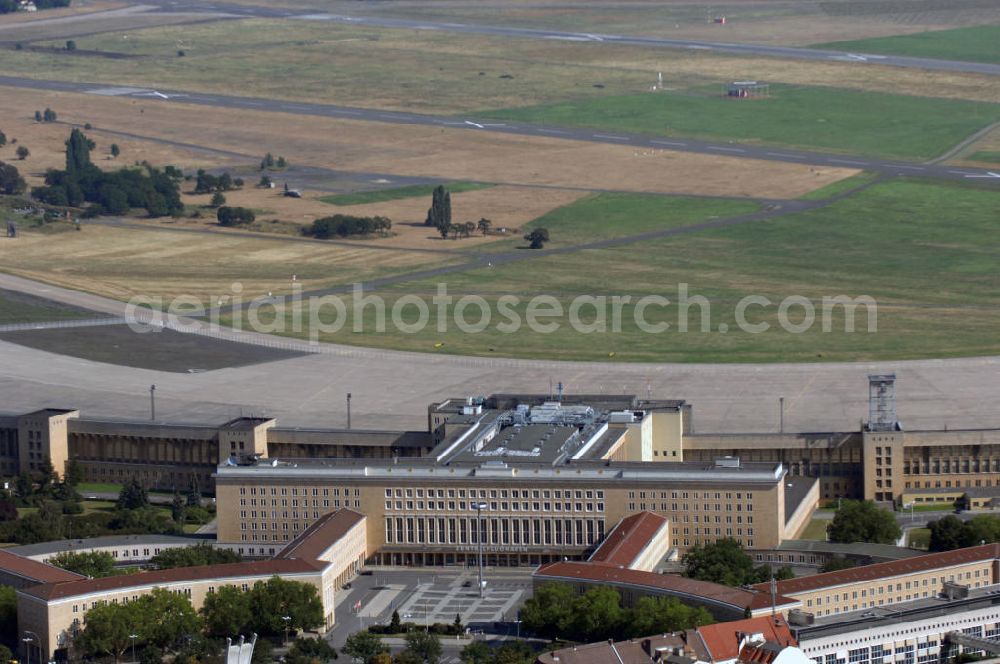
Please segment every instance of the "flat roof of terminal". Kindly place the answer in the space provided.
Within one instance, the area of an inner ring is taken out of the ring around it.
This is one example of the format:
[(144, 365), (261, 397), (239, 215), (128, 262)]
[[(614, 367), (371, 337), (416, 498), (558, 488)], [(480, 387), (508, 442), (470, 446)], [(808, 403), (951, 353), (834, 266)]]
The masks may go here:
[(968, 597), (963, 599), (948, 599), (940, 596), (924, 598), (917, 600), (816, 618), (814, 625), (804, 626), (792, 626), (798, 640), (805, 641), (881, 626), (886, 626), (948, 615), (1000, 605), (1000, 584), (976, 589), (970, 589)]
[(707, 462), (657, 463), (589, 461), (578, 461), (562, 465), (518, 464), (514, 458), (473, 464), (435, 464), (432, 459), (423, 460), (407, 458), (396, 461), (333, 459), (292, 459), (285, 461), (266, 459), (257, 465), (219, 466), (215, 475), (221, 480), (232, 478), (333, 479), (338, 478), (383, 480), (397, 478), (404, 480), (430, 480), (509, 479), (531, 481), (542, 479), (572, 481), (621, 479), (639, 482), (669, 482), (693, 484), (708, 482), (773, 485), (782, 479), (785, 470), (781, 463), (757, 462), (743, 463), (739, 466), (720, 466)]
[(191, 546), (202, 543), (209, 543), (214, 542), (213, 538), (173, 535), (151, 534), (139, 534), (137, 535), (115, 535), (81, 539), (67, 539), (19, 546), (7, 548), (6, 551), (26, 557), (59, 553), (65, 551), (87, 550), (87, 549), (122, 546), (143, 546), (163, 544), (177, 544)]

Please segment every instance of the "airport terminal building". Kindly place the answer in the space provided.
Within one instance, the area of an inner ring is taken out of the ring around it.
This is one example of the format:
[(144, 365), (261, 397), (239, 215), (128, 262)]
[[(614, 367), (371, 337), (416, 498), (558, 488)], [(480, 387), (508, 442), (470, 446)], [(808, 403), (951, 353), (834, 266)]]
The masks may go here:
[(216, 473), (219, 542), (236, 544), (246, 555), (267, 555), (329, 510), (345, 506), (366, 514), (372, 562), (395, 565), (462, 565), (476, 560), (481, 546), (488, 565), (537, 565), (566, 558), (579, 559), (605, 538), (605, 534), (629, 514), (649, 510), (667, 518), (669, 543), (677, 550), (731, 536), (748, 548), (771, 548), (798, 534), (818, 502), (818, 482), (811, 478), (788, 478), (782, 463), (747, 463), (733, 457), (704, 462), (678, 462), (683, 405), (673, 402), (645, 403), (644, 409), (614, 410), (615, 404), (597, 401), (493, 401), (472, 399), (445, 404), (433, 410), (431, 423), (437, 444), (425, 457), (386, 460), (294, 459), (233, 455)]

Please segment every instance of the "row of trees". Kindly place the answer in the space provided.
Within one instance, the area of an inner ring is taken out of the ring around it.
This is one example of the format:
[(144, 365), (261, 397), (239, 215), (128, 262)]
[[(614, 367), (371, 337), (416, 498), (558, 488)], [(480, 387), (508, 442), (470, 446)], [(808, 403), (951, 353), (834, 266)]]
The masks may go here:
[(350, 237), (379, 235), (384, 237), (389, 234), (392, 226), (391, 220), (383, 216), (365, 217), (338, 214), (333, 216), (316, 219), (309, 228), (303, 229), (303, 234), (320, 239), (328, 239), (332, 237)]
[[(164, 569), (240, 562), (242, 558), (239, 554), (225, 549), (219, 549), (203, 544), (187, 547), (166, 549), (152, 558), (150, 562), (151, 568)], [(133, 572), (138, 570), (120, 568), (116, 566), (117, 561), (110, 553), (98, 551), (90, 552), (82, 552), (64, 551), (48, 559), (49, 564), (86, 576), (96, 578), (119, 575)]]
[(240, 178), (233, 178), (227, 171), (217, 176), (206, 172), (204, 169), (199, 169), (196, 174), (194, 193), (199, 194), (230, 191), (244, 187), (244, 181)]
[[(0, 541), (28, 544), (64, 539), (86, 538), (110, 534), (181, 534), (185, 522), (195, 517), (196, 522), (207, 522), (212, 517), (205, 508), (184, 506), (183, 511), (171, 510), (170, 514), (149, 504), (147, 492), (137, 481), (131, 481), (122, 488), (114, 510), (84, 514), (80, 496), (75, 489), (80, 480), (80, 468), (71, 460), (63, 481), (58, 481), (50, 463), (46, 462), (42, 469), (32, 474), (24, 473), (15, 478), (14, 491), (0, 493)], [(37, 511), (18, 518), (17, 507), (37, 507)]]
[(260, 170), (283, 169), (287, 167), (287, 162), (283, 156), (274, 157), (272, 153), (268, 152), (261, 161), (260, 166)]
[(949, 515), (928, 523), (930, 533), (929, 550), (933, 552), (946, 551), (988, 543), (1000, 542), (1000, 518), (992, 515), (984, 514), (978, 515), (967, 521), (963, 521), (954, 515)]
[(391, 657), (389, 648), (378, 635), (367, 631), (361, 631), (348, 636), (342, 649), (343, 653), (351, 657), (360, 664), (437, 664), (441, 658), (442, 648), (440, 637), (436, 634), (420, 631), (406, 633), (404, 650)]
[(92, 164), (90, 154), (96, 145), (78, 129), (73, 129), (66, 143), (66, 169), (61, 171), (49, 170), (45, 177), (46, 186), (32, 189), (32, 196), (42, 202), (53, 205), (79, 207), (85, 202), (91, 202), (93, 213), (123, 214), (132, 208), (144, 208), (150, 217), (182, 214), (183, 210), (178, 184), (182, 175), (177, 169), (159, 170), (147, 164), (144, 169), (123, 169), (113, 172), (104, 172)]
[(773, 571), (768, 565), (755, 566), (751, 557), (745, 553), (740, 543), (733, 538), (724, 538), (712, 543), (703, 544), (699, 543), (692, 547), (684, 556), (685, 577), (736, 587), (769, 581), (773, 577), (779, 580), (792, 578), (793, 574), (791, 568), (783, 567)]
[[(84, 656), (111, 656), (117, 662), (132, 644), (145, 650), (143, 659), (157, 661), (166, 653), (178, 653), (203, 633), (210, 638), (255, 633), (262, 637), (285, 635), (286, 630), (315, 629), (323, 624), (323, 610), (316, 588), (311, 585), (273, 577), (266, 582), (258, 582), (247, 593), (233, 586), (225, 586), (208, 596), (201, 611), (197, 613), (186, 596), (159, 588), (130, 602), (121, 604), (105, 603), (94, 607), (87, 613), (86, 626), (74, 636), (73, 647)], [(336, 657), (329, 647), (306, 644), (296, 649), (296, 655), (301, 663), (315, 655), (322, 662)], [(269, 651), (266, 641), (258, 641), (263, 653)], [(208, 650), (211, 646), (202, 642), (197, 649)]]
[(632, 608), (622, 608), (620, 594), (610, 587), (595, 587), (579, 596), (569, 584), (547, 583), (539, 587), (521, 610), (521, 619), (526, 629), (546, 638), (565, 638), (585, 642), (614, 638), (618, 639), (685, 629), (714, 622), (711, 615), (705, 608), (688, 606), (673, 598), (642, 597)]
[(55, 122), (57, 119), (57, 113), (50, 108), (47, 108), (43, 111), (36, 110), (34, 113), (34, 118), (36, 122)]
[(254, 222), (256, 217), (254, 211), (248, 208), (223, 206), (218, 208), (217, 213), (217, 220), (220, 226), (230, 227), (247, 225)]

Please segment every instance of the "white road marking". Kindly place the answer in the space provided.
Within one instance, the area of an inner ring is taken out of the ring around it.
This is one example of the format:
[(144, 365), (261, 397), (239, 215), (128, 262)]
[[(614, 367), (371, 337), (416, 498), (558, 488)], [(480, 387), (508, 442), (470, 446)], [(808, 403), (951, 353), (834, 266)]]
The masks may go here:
[(799, 159), (803, 159), (803, 156), (784, 153), (770, 152), (765, 153), (769, 156), (772, 156), (784, 158)]
[(560, 130), (540, 128), (537, 130), (542, 133), (557, 134), (565, 135), (570, 132)]
[(655, 144), (661, 145), (680, 146), (682, 147), (687, 145), (686, 143), (682, 142), (667, 141), (657, 140), (651, 140), (650, 143)]
[(925, 167), (916, 166), (902, 165), (896, 165), (897, 168), (913, 170), (925, 170)]
[(733, 148), (717, 146), (707, 146), (709, 150), (721, 151), (730, 152), (740, 153), (744, 153), (746, 150), (738, 148)]
[(596, 138), (613, 140), (617, 140), (626, 141), (631, 140), (627, 137), (620, 136), (601, 134), (593, 134), (592, 137)]
[(968, 178), (1000, 178), (1000, 173), (989, 171), (988, 170), (987, 174), (966, 174), (965, 177)]
[(857, 161), (853, 160), (847, 160), (841, 159), (831, 158), (827, 160), (832, 163), (837, 163), (855, 165), (866, 165), (866, 162)]

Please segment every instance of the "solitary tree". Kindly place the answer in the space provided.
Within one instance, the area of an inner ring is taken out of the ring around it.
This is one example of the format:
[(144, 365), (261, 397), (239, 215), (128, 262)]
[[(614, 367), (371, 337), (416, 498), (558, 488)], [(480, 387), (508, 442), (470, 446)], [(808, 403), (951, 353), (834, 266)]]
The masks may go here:
[(120, 154), (120, 149), (117, 143), (113, 143), (110, 147), (110, 153), (112, 157), (117, 158)]
[(215, 192), (212, 197), (210, 203), (210, 207), (215, 208), (221, 207), (226, 204), (226, 199), (224, 195), (220, 192)]
[(34, 113), (34, 118), (36, 122), (42, 122), (43, 120), (43, 116), (41, 111), (37, 110)]
[(484, 237), (489, 233), (492, 223), (489, 219), (481, 218), (477, 224), (478, 229)]
[(540, 249), (544, 247), (544, 243), (549, 241), (550, 238), (548, 230), (544, 228), (536, 228), (524, 236), (524, 239), (528, 241), (530, 249)]
[(19, 173), (17, 168), (13, 165), (0, 162), (0, 193), (7, 195), (18, 195), (24, 192), (27, 186), (25, 180)]
[(43, 113), (42, 118), (44, 122), (54, 122), (57, 120), (57, 116), (56, 112), (49, 108), (46, 108)]
[(30, 151), (27, 147), (23, 145), (19, 145), (16, 151), (16, 155), (18, 159), (23, 161), (30, 155)]
[(452, 220), (451, 213), (451, 206), (450, 193), (445, 189), (443, 185), (439, 185), (432, 191), (432, 202), (427, 214), (425, 221), (425, 225), (439, 228), (450, 225)]
[(901, 536), (901, 530), (892, 512), (877, 506), (872, 500), (843, 500), (827, 528), (828, 539), (832, 542), (849, 543), (858, 542), (892, 544)]
[(723, 538), (713, 543), (697, 544), (690, 549), (683, 559), (685, 566), (685, 576), (696, 579), (732, 586), (739, 586), (764, 581), (770, 576), (769, 570), (755, 568), (752, 559), (743, 550), (739, 542), (731, 538)]
[(127, 510), (143, 508), (149, 506), (148, 494), (146, 489), (141, 485), (137, 479), (131, 479), (128, 483), (123, 486), (119, 494), (117, 505), (118, 508)]
[(73, 40), (67, 40), (65, 43), (66, 50), (71, 51), (75, 51), (76, 49), (76, 42)]
[(0, 130), (0, 147), (6, 146), (7, 142), (7, 138), (4, 132)]

